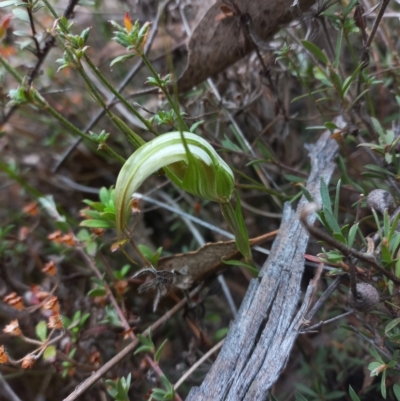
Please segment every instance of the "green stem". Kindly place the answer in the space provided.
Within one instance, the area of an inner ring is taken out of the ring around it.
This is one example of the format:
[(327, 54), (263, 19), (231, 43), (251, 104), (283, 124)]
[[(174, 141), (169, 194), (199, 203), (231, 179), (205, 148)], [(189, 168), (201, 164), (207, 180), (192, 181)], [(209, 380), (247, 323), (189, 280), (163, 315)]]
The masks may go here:
[(35, 104), (39, 107), (47, 111), (71, 131), (84, 139), (97, 144), (99, 143), (97, 139), (80, 130), (74, 125), (65, 118), (52, 107), (50, 105), (39, 93), (36, 89), (32, 88), (30, 90), (33, 99), (36, 103)]
[(252, 264), (252, 255), (247, 232), (241, 211), (240, 201), (238, 196), (236, 193), (236, 212), (233, 208), (232, 204), (229, 202), (224, 203), (220, 203), (221, 211), (223, 215), (225, 220), (234, 234), (237, 247), (245, 259), (245, 263)]
[(114, 96), (130, 111), (144, 124), (146, 128), (156, 136), (158, 136), (158, 132), (155, 132), (151, 124), (118, 92), (115, 89), (99, 70), (93, 63), (89, 57), (85, 53), (84, 58), (88, 65), (108, 90), (113, 93)]
[(136, 148), (138, 148), (143, 145), (144, 142), (141, 137), (137, 134), (117, 117), (114, 113), (109, 110), (108, 107), (99, 93), (87, 75), (83, 68), (80, 62), (76, 64), (76, 69), (81, 76), (93, 96), (100, 106), (104, 109), (106, 113), (113, 123), (127, 138)]
[(43, 1), (43, 2), (49, 10), (51, 14), (52, 14), (55, 19), (59, 18), (59, 16), (58, 15), (49, 2), (50, 1), (44, 0)]
[(0, 57), (0, 62), (9, 73), (21, 84), (23, 80), (22, 76), (19, 74), (17, 70), (13, 67), (1, 56)]
[(111, 156), (123, 164), (125, 163), (126, 159), (121, 156), (117, 153), (108, 145), (105, 143), (103, 143), (98, 146), (98, 150), (103, 150)]
[(183, 119), (180, 112), (179, 106), (175, 103), (164, 84), (161, 81), (159, 75), (150, 62), (145, 54), (141, 52), (138, 52), (139, 56), (141, 57), (143, 61), (149, 69), (153, 76), (156, 80), (159, 87), (162, 91), (166, 97), (168, 102), (172, 108), (175, 112), (178, 122), (180, 126), (180, 130), (188, 132), (190, 131), (189, 128)]

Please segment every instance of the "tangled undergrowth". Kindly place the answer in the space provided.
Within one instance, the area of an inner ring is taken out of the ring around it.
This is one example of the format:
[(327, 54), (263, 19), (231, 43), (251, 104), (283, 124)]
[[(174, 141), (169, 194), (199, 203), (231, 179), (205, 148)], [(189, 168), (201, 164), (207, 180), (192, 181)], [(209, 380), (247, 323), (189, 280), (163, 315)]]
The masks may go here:
[[(324, 268), (314, 300), (322, 299), (315, 317), (303, 325), (286, 366), (270, 392), (270, 400), (400, 400), (399, 369), (400, 319), (399, 304), (400, 264), (399, 260), (400, 136), (399, 1), (271, 2), (274, 11), (255, 14), (267, 2), (226, 0), (215, 3), (187, 1), (93, 1), (0, 0), (1, 159), (0, 296), (0, 400), (95, 400), (184, 399), (192, 387), (200, 385), (216, 358), (249, 285), (265, 261), (280, 224), (285, 202), (295, 206), (303, 195), (309, 202), (316, 201), (305, 186), (310, 172), (307, 144), (315, 143), (325, 131), (340, 146), (332, 182), (320, 181), (316, 227), (306, 222), (310, 209), (300, 217), (310, 234), (302, 284), (304, 291), (322, 261)], [(326, 289), (333, 289), (329, 296), (319, 298)]]

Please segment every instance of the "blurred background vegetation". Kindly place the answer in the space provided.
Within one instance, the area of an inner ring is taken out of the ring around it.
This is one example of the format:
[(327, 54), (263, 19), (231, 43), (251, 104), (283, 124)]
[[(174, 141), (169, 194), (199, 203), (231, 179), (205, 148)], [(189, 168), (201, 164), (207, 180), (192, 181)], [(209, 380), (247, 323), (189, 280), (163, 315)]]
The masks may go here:
[[(156, 135), (181, 129), (180, 117), (189, 128), (209, 142), (232, 169), (250, 239), (278, 229), (284, 202), (295, 204), (304, 191), (310, 165), (305, 144), (314, 142), (328, 129), (341, 148), (334, 179), (327, 190), (335, 209), (335, 224), (321, 217), (321, 224), (331, 236), (347, 244), (350, 228), (357, 224), (351, 246), (365, 253), (366, 237), (386, 228), (375, 247), (377, 258), (387, 270), (400, 277), (395, 206), (399, 201), (400, 75), (399, 65), (400, 9), (399, 1), (319, 1), (305, 11), (294, 12), (273, 37), (261, 38), (240, 22), (247, 1), (220, 3), (217, 21), (232, 21), (225, 34), (244, 50), (242, 59), (220, 73), (180, 93), (174, 82), (186, 70), (188, 37), (211, 5), (193, 0), (149, 1), (12, 1), (0, 1), (0, 119), (0, 222), (0, 318), (1, 324), (0, 347), (0, 400), (61, 400), (147, 328), (159, 320), (184, 297), (180, 290), (163, 297), (154, 313), (152, 293), (137, 294), (144, 277), (131, 278), (144, 265), (131, 248), (118, 251), (112, 188), (124, 161), (134, 152), (135, 134), (147, 143)], [(382, 301), (373, 312), (352, 314), (299, 336), (286, 369), (272, 389), (271, 400), (400, 400), (398, 351), (400, 338), (399, 285), (359, 263), (356, 277), (377, 287)], [(199, 385), (216, 357), (214, 352), (173, 394), (172, 386), (197, 361), (225, 336), (253, 275), (243, 267), (226, 267), (223, 281), (211, 280), (195, 297), (196, 309), (183, 307), (151, 332), (152, 343), (141, 336), (142, 352), (119, 361), (78, 400), (184, 399), (192, 386)], [(161, 171), (144, 182), (139, 191), (147, 197), (135, 201), (132, 235), (143, 254), (155, 264), (159, 257), (194, 251), (207, 242), (226, 241), (228, 228), (218, 204), (190, 195), (173, 185)], [(332, 281), (334, 275), (344, 275), (341, 284), (320, 310), (313, 324), (348, 312), (348, 259), (331, 245), (311, 240), (307, 254), (303, 288), (314, 275), (318, 255), (332, 270), (326, 270), (320, 284), (321, 293)], [(128, 31), (151, 22), (141, 48), (148, 56), (123, 59), (130, 52), (114, 40), (115, 28), (110, 19)], [(361, 195), (376, 189), (388, 191), (394, 203), (374, 216)], [(147, 84), (153, 72), (145, 65), (147, 60), (162, 79), (171, 73), (170, 85)], [(265, 252), (253, 251), (254, 266), (259, 267), (265, 262)], [(125, 99), (134, 112), (111, 93), (101, 77)], [(195, 68), (208, 70), (208, 66), (200, 60)], [(335, 126), (340, 115), (345, 126)], [(216, 46), (212, 39), (201, 46)], [(271, 242), (261, 245), (268, 251)], [(81, 223), (93, 219), (98, 223)]]

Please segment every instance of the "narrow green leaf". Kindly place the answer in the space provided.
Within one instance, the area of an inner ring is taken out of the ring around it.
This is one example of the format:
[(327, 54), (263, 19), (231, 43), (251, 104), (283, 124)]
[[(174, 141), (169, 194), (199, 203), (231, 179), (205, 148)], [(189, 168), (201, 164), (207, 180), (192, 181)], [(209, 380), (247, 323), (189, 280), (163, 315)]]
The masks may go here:
[(308, 401), (307, 397), (306, 399), (302, 394), (296, 392), (295, 394), (296, 400), (297, 401)]
[(385, 132), (380, 123), (375, 117), (371, 117), (372, 125), (373, 123), (374, 128), (381, 138), (385, 136)]
[(224, 264), (241, 267), (245, 267), (247, 269), (256, 277), (258, 276), (259, 272), (257, 269), (250, 265), (240, 261), (234, 260), (226, 260), (223, 258), (221, 258), (221, 260)]
[(159, 362), (161, 355), (163, 349), (165, 345), (168, 341), (168, 339), (165, 339), (158, 349), (155, 354), (154, 359), (157, 362)]
[(348, 15), (358, 2), (358, 0), (351, 0), (347, 6), (343, 9), (342, 13), (345, 19)]
[(328, 63), (328, 59), (322, 50), (312, 42), (306, 40), (302, 40), (301, 42), (304, 48), (307, 50), (317, 58), (325, 65), (329, 64)]
[(351, 386), (350, 384), (349, 387), (349, 394), (352, 401), (360, 401), (360, 400), (358, 396), (355, 392)]
[(393, 389), (393, 391), (397, 400), (398, 401), (400, 401), (400, 385), (398, 384), (394, 384)]
[(355, 70), (351, 76), (347, 77), (343, 84), (342, 89), (343, 97), (345, 97), (346, 96), (348, 91), (350, 88), (351, 84), (355, 79), (358, 75), (359, 71), (360, 71), (364, 64), (362, 63), (360, 63)]
[(325, 217), (329, 227), (334, 233), (341, 233), (341, 230), (337, 222), (332, 213), (328, 208), (324, 207), (323, 210), (324, 217)]
[(360, 223), (356, 223), (350, 228), (348, 236), (348, 240), (347, 244), (350, 248), (353, 247), (354, 242), (355, 238), (356, 235), (358, 230), (359, 224)]
[(335, 52), (335, 59), (333, 64), (333, 68), (338, 69), (340, 63), (342, 46), (343, 38), (343, 30), (342, 28), (339, 32), (339, 34), (336, 41)]
[(385, 208), (383, 217), (384, 229), (384, 237), (388, 239), (389, 238), (390, 230), (390, 217), (389, 217), (387, 209), (386, 210)]
[(386, 335), (395, 327), (400, 324), (400, 318), (396, 318), (391, 321), (391, 322), (386, 325), (385, 329), (385, 333)]
[(115, 227), (115, 223), (113, 222), (101, 220), (89, 219), (83, 221), (79, 224), (81, 227), (96, 228), (113, 228)]
[(382, 374), (381, 383), (381, 393), (383, 398), (386, 399), (387, 394), (386, 387), (386, 374), (387, 370), (384, 370)]
[(299, 187), (301, 191), (305, 197), (309, 202), (314, 202), (314, 200), (312, 196), (306, 187), (300, 184)]
[(332, 209), (330, 197), (328, 188), (325, 182), (321, 176), (320, 183), (320, 192), (322, 204), (323, 208), (325, 208), (329, 211), (332, 212)]
[(338, 219), (339, 205), (340, 189), (341, 185), (341, 181), (339, 178), (336, 188), (335, 200), (334, 205), (334, 216), (337, 221)]

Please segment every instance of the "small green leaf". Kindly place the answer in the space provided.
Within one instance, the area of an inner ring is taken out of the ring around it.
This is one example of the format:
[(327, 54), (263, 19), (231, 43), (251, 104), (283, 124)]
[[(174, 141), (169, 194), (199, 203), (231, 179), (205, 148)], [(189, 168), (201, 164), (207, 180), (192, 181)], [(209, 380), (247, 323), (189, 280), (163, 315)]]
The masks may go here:
[(87, 295), (91, 297), (99, 297), (107, 295), (107, 293), (106, 289), (102, 288), (95, 288), (91, 290), (90, 290)]
[(370, 354), (378, 361), (381, 363), (379, 364), (384, 364), (384, 362), (382, 358), (379, 353), (378, 353), (374, 347), (370, 347), (369, 350)]
[(51, 345), (49, 346), (48, 346), (44, 352), (43, 357), (43, 359), (49, 362), (54, 362), (56, 358), (56, 355), (57, 351), (55, 346)]
[(215, 336), (214, 334), (214, 339), (218, 341), (222, 339), (226, 336), (229, 331), (229, 327), (225, 327), (216, 331)]
[(299, 187), (301, 191), (305, 197), (309, 202), (314, 202), (314, 200), (312, 196), (308, 190), (307, 188), (300, 184), (299, 183)]
[(110, 64), (110, 67), (112, 67), (117, 64), (120, 63), (124, 62), (129, 59), (134, 57), (136, 55), (132, 53), (130, 54), (119, 56), (112, 60)]
[(35, 330), (36, 334), (37, 337), (43, 342), (45, 342), (47, 338), (47, 325), (45, 321), (40, 321), (36, 326)]
[(373, 123), (374, 128), (379, 135), (379, 136), (383, 137), (385, 136), (385, 132), (380, 123), (375, 117), (371, 117), (372, 125)]
[(30, 22), (27, 10), (24, 8), (16, 8), (12, 10), (12, 12), (16, 18), (20, 20), (29, 24)]
[(304, 48), (307, 50), (317, 58), (324, 64), (328, 64), (328, 60), (326, 56), (320, 48), (313, 43), (306, 40), (302, 40), (301, 42)]

